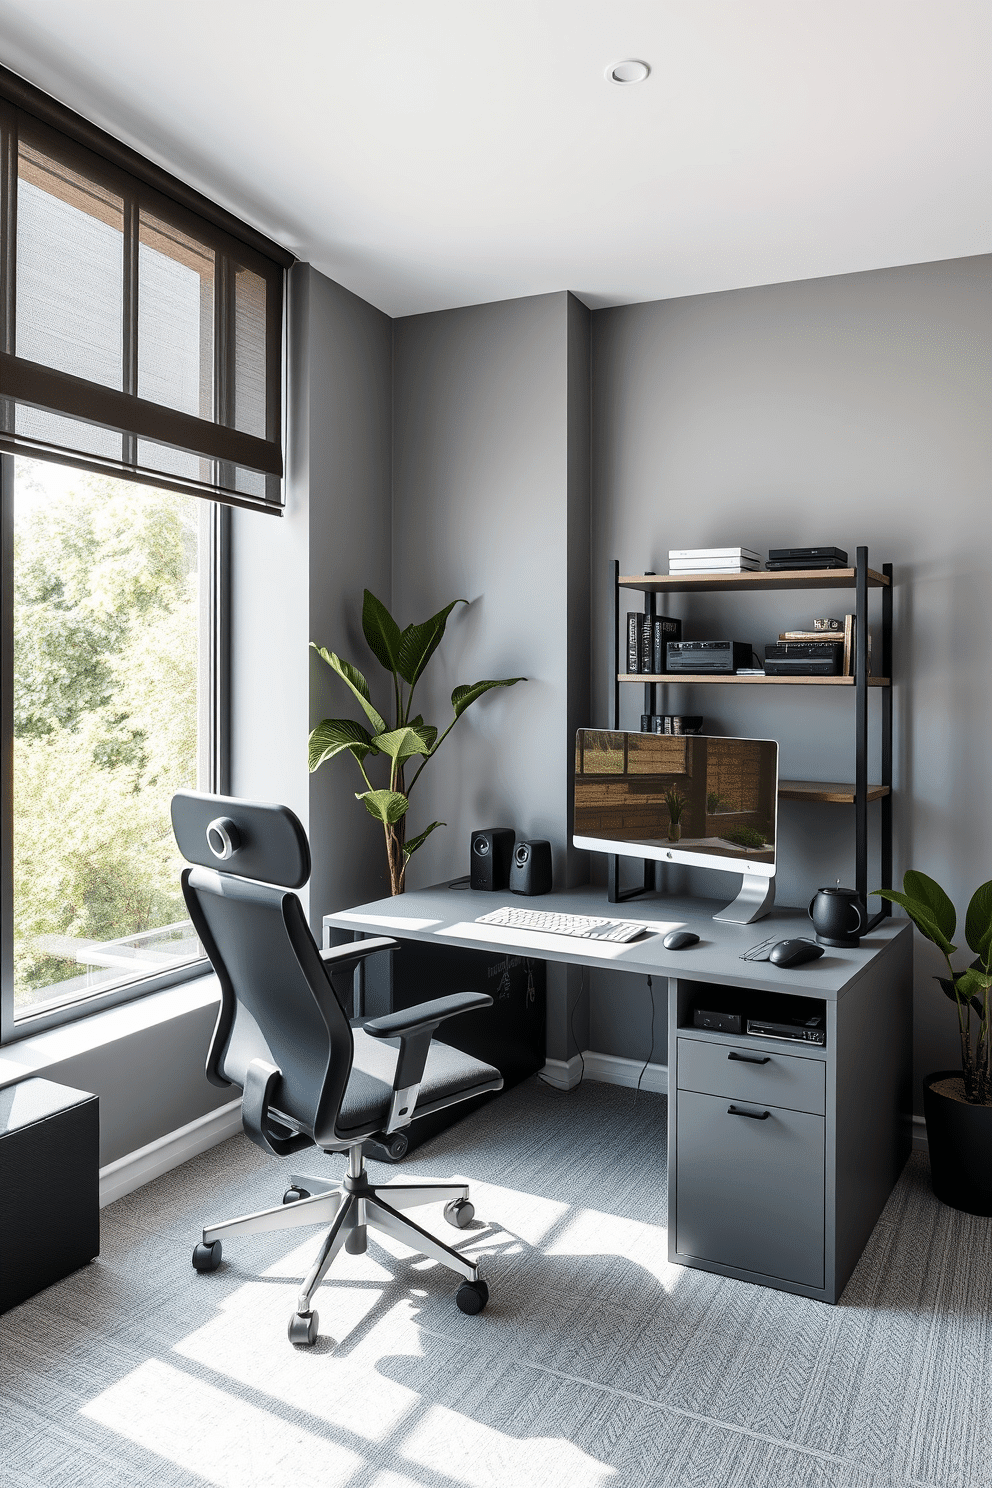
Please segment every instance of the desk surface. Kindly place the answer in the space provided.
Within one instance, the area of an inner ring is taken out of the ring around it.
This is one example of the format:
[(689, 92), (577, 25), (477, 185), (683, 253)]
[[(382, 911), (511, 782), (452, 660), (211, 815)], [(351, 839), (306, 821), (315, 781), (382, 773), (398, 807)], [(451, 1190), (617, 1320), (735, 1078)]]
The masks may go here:
[[(855, 948), (825, 948), (823, 957), (798, 969), (784, 970), (765, 962), (741, 961), (741, 953), (772, 936), (776, 940), (814, 936), (805, 911), (779, 907), (755, 924), (740, 926), (711, 920), (723, 902), (649, 894), (618, 905), (608, 905), (605, 888), (588, 885), (532, 898), (451, 888), (444, 884), (326, 915), (323, 924), (329, 928), (475, 948), (497, 953), (506, 951), (569, 964), (810, 995), (836, 1001), (856, 983), (874, 958), (899, 936), (911, 933), (908, 920), (885, 920)], [(638, 941), (621, 945), (475, 923), (477, 917), (504, 905), (552, 912), (595, 915), (644, 923), (652, 933)], [(668, 930), (685, 926), (700, 934), (700, 944), (682, 951), (666, 951), (661, 940)]]

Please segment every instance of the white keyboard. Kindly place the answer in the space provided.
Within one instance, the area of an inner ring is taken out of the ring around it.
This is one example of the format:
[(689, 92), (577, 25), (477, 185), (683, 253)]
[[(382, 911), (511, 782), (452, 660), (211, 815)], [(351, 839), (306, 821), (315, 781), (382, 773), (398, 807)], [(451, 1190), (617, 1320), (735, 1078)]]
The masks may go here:
[(646, 927), (641, 924), (596, 917), (564, 914), (504, 906), (476, 919), (475, 923), (496, 925), (573, 937), (615, 942), (629, 942), (645, 932)]

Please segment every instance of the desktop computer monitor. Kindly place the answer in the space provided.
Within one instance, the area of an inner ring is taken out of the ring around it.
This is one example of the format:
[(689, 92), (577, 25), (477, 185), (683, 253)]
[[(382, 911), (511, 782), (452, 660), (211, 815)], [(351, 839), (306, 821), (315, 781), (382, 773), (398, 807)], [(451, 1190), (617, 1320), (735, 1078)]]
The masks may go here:
[(778, 745), (776, 741), (692, 735), (670, 735), (579, 729), (576, 739), (573, 844), (579, 848), (676, 864), (713, 868), (742, 875), (742, 889), (738, 898), (715, 918), (746, 924), (768, 912), (773, 902), (776, 861), (778, 783)]

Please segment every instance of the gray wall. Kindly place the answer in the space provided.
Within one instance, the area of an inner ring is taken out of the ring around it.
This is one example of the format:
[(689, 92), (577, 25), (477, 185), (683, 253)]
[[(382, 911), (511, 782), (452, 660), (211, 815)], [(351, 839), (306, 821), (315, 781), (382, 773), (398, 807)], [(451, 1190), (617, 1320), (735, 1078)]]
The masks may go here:
[[(400, 624), (423, 620), (457, 596), (471, 602), (453, 612), (444, 642), (418, 689), (418, 705), (427, 720), (444, 726), (450, 716), (450, 693), (458, 683), (521, 674), (529, 679), (474, 704), (419, 783), (411, 812), (412, 831), (437, 818), (446, 822), (411, 861), (411, 887), (467, 873), (469, 832), (484, 825), (513, 825), (518, 835), (551, 839), (558, 882), (577, 881), (586, 868), (567, 847), (573, 727), (587, 707), (588, 587), (588, 311), (563, 293), (400, 319), (394, 323), (393, 610)], [(562, 1058), (567, 999), (575, 993), (552, 973), (549, 1051)]]
[[(366, 586), (389, 606), (391, 598), (391, 320), (352, 293), (310, 269), (309, 446), (309, 638), (349, 660), (367, 676), (380, 710), (390, 697), (378, 679), (385, 675), (368, 650), (361, 629), (362, 596)], [(313, 865), (310, 893), (311, 918), (319, 941), (321, 916), (332, 909), (377, 898), (390, 892), (380, 835), (354, 792), (365, 788), (354, 760), (348, 755), (331, 760), (310, 777), (309, 820)], [(358, 716), (351, 693), (312, 649), (310, 653), (310, 727), (326, 717)]]
[(379, 311), (308, 266), (299, 263), (289, 275), (288, 435), (285, 514), (276, 522), (249, 512), (235, 512), (233, 539), (232, 793), (286, 802), (299, 814), (310, 834), (314, 870), (309, 888), (310, 915), (319, 937), (320, 918), (328, 910), (388, 893), (371, 822), (354, 796), (362, 781), (350, 758), (331, 761), (312, 776), (307, 773), (306, 735), (321, 718), (354, 715), (352, 695), (308, 645), (312, 639), (366, 671), (375, 690), (375, 664), (361, 634), (362, 589), (367, 586), (390, 603), (391, 401), (391, 321)]
[[(869, 544), (870, 561), (895, 563), (895, 854), (897, 878), (911, 865), (942, 881), (963, 913), (970, 892), (991, 873), (988, 848), (992, 782), (987, 762), (992, 692), (988, 643), (992, 607), (989, 562), (992, 258), (975, 258), (598, 311), (593, 314), (593, 712), (596, 723), (608, 723), (611, 607), (607, 564), (616, 555), (627, 572), (666, 571), (669, 547), (748, 544), (760, 550), (793, 543)], [(713, 731), (779, 738), (784, 777), (853, 779), (853, 696), (711, 688), (673, 689), (667, 711), (699, 711)], [(804, 905), (820, 882), (851, 881), (853, 862), (846, 807), (786, 805), (781, 815), (779, 901)], [(841, 593), (679, 598), (689, 637), (728, 635), (762, 646), (784, 628), (851, 607), (851, 596)], [(917, 939), (916, 1073), (958, 1062), (953, 1012), (929, 979), (939, 968), (933, 949)], [(648, 1002), (638, 1009), (599, 983), (591, 1016), (594, 1048), (646, 1058)], [(624, 726), (637, 728), (641, 698), (630, 688)], [(710, 892), (729, 898), (734, 886), (723, 874), (707, 876)]]

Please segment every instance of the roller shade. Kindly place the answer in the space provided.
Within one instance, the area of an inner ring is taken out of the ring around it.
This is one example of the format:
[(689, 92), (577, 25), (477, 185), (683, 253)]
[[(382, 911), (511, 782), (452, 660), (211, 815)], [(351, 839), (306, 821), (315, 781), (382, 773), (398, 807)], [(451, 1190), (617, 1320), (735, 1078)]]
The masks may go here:
[[(285, 251), (263, 252), (266, 240), (177, 182), (174, 196), (159, 189), (172, 179), (0, 68), (0, 450), (63, 462), (233, 504), (279, 513), (282, 508), (282, 322)], [(74, 130), (53, 127), (52, 118)]]

